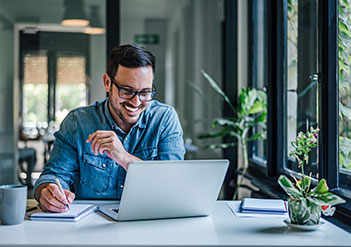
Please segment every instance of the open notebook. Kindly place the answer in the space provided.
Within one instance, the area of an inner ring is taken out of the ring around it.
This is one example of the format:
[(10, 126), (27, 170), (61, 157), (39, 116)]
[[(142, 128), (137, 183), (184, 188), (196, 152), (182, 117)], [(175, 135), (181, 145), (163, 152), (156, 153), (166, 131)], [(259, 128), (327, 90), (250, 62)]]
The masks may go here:
[(96, 211), (96, 205), (88, 204), (70, 204), (71, 209), (63, 213), (43, 212), (42, 211), (36, 212), (30, 215), (29, 217), (31, 220), (44, 221), (74, 221), (74, 222), (78, 221)]

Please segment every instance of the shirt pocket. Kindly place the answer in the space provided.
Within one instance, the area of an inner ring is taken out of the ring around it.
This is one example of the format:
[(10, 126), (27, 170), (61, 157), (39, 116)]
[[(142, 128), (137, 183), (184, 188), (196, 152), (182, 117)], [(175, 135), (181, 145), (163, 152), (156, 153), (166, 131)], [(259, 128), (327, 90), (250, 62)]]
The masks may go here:
[(81, 184), (84, 189), (92, 191), (95, 193), (103, 193), (107, 191), (110, 183), (113, 166), (113, 162), (111, 159), (94, 155), (84, 154), (83, 164), (81, 167)]
[(142, 148), (141, 150), (137, 150), (133, 155), (143, 160), (154, 160), (158, 153), (157, 147), (152, 147), (150, 148)]

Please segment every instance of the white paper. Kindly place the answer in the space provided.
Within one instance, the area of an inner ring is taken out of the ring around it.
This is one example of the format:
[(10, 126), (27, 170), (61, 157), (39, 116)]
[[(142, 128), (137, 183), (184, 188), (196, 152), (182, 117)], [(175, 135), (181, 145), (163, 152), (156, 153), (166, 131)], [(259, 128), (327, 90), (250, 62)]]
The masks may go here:
[(40, 211), (40, 212), (33, 213), (33, 214), (29, 216), (30, 219), (35, 220), (46, 220), (51, 221), (49, 220), (56, 221), (77, 221), (81, 219), (95, 211), (96, 207), (95, 205), (89, 204), (70, 204), (70, 209), (65, 212), (61, 213), (45, 212)]
[(279, 212), (283, 213), (288, 211), (287, 210), (286, 205), (285, 205), (283, 200), (279, 199), (268, 199), (250, 198), (243, 198), (241, 204), (241, 209), (246, 210), (265, 211), (270, 211)]
[(233, 213), (236, 217), (268, 217), (273, 218), (271, 217), (278, 218), (289, 218), (288, 213), (282, 214), (278, 214), (258, 213), (244, 213), (240, 212), (240, 205), (241, 201), (228, 201), (227, 204)]

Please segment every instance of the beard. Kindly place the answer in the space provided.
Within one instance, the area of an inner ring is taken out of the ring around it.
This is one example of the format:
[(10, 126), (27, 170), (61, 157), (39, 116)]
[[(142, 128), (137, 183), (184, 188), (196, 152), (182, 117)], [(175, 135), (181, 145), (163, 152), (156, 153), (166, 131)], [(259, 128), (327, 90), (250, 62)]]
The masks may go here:
[[(128, 124), (135, 124), (138, 120), (142, 112), (145, 110), (146, 106), (145, 104), (141, 104), (137, 107), (140, 112), (137, 116), (130, 116), (129, 115), (130, 119), (126, 119), (128, 118), (128, 114), (126, 111), (125, 113), (127, 116), (124, 115), (122, 111), (125, 109), (125, 106), (134, 108), (134, 106), (127, 102), (127, 101), (119, 103), (119, 107), (112, 99), (113, 93), (112, 94), (112, 89), (111, 87), (109, 94), (109, 103), (112, 109), (117, 116), (123, 123)], [(133, 96), (136, 97), (138, 97), (138, 95)]]

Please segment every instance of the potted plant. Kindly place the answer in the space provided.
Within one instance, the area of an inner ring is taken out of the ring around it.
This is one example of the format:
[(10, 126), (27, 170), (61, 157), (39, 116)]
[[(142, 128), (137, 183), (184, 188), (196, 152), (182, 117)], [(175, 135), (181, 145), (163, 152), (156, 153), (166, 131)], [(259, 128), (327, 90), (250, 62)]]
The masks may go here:
[(317, 146), (318, 133), (319, 129), (311, 127), (310, 130), (305, 133), (301, 132), (298, 133), (296, 140), (291, 142), (294, 150), (288, 155), (295, 158), (301, 171), (301, 179), (299, 180), (292, 176), (294, 183), (284, 175), (281, 175), (278, 180), (279, 184), (289, 196), (288, 200), (290, 223), (297, 225), (318, 225), (320, 221), (321, 212), (326, 215), (332, 215), (336, 209), (331, 206), (345, 202), (342, 198), (330, 192), (325, 179), (321, 179), (313, 189), (311, 183), (312, 179), (311, 174), (309, 176), (305, 175), (305, 168), (308, 164), (309, 154), (312, 149)]
[[(214, 128), (219, 128), (219, 131), (199, 136), (199, 138), (214, 138), (230, 136), (235, 138), (233, 142), (212, 144), (207, 147), (212, 148), (230, 148), (238, 145), (241, 149), (243, 156), (243, 166), (240, 172), (242, 175), (236, 186), (233, 199), (237, 199), (238, 189), (242, 184), (243, 180), (248, 168), (249, 163), (248, 158), (248, 143), (251, 141), (265, 138), (266, 132), (266, 116), (267, 114), (266, 109), (267, 101), (265, 92), (261, 90), (246, 88), (242, 89), (237, 104), (236, 109), (228, 97), (213, 79), (205, 72), (202, 69), (201, 72), (207, 80), (209, 84), (216, 92), (222, 96), (224, 100), (229, 106), (233, 113), (233, 117), (220, 118), (214, 119), (210, 125)], [(260, 124), (262, 128), (253, 135), (250, 136), (250, 130), (258, 124)]]

